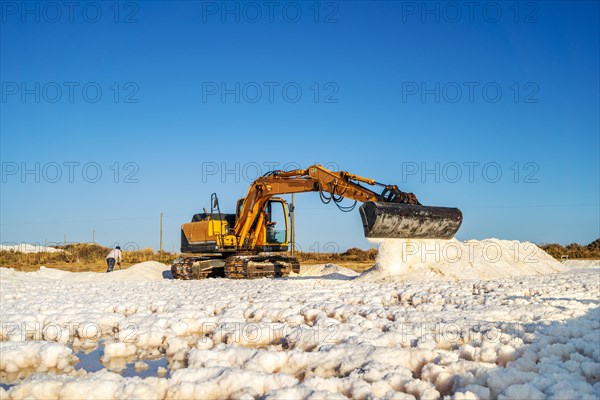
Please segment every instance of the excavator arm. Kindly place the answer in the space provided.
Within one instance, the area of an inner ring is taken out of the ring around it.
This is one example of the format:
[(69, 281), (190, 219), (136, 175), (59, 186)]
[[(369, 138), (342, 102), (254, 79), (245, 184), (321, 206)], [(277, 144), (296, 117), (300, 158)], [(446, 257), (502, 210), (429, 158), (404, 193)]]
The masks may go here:
[[(452, 238), (462, 223), (462, 215), (459, 209), (453, 208), (422, 206), (414, 194), (400, 191), (396, 185), (385, 185), (374, 180), (343, 171), (332, 171), (317, 164), (308, 168), (290, 171), (273, 171), (255, 180), (248, 190), (234, 228), (239, 244), (250, 245), (253, 227), (262, 225), (264, 216), (263, 211), (267, 202), (271, 197), (279, 195), (306, 192), (319, 192), (322, 201), (326, 203), (333, 201), (343, 211), (351, 211), (358, 202), (364, 203), (360, 209), (361, 216), (366, 237), (379, 238)], [(352, 207), (345, 207), (338, 204), (344, 199), (356, 200)], [(378, 193), (362, 184), (372, 187), (381, 187), (382, 191)]]

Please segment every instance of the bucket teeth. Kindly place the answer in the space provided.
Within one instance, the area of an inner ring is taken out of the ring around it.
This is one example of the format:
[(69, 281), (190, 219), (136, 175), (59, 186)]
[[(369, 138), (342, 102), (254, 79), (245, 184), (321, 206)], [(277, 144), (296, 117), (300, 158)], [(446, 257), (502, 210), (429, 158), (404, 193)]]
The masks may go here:
[(457, 208), (437, 207), (395, 203), (372, 202), (366, 202), (359, 208), (366, 238), (404, 238), (427, 239), (451, 239), (459, 229), (462, 222), (462, 212)]

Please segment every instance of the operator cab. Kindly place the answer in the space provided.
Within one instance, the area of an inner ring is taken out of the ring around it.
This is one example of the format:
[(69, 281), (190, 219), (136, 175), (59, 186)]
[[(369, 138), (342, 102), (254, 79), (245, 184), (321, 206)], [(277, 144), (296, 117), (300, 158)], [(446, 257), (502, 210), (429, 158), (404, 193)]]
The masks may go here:
[[(264, 240), (259, 239), (257, 244), (262, 246), (264, 251), (287, 251), (288, 243), (288, 212), (287, 203), (283, 198), (273, 197), (267, 201), (263, 211), (264, 223)], [(236, 220), (238, 220), (244, 203), (244, 198), (238, 200), (236, 208)]]
[(287, 214), (284, 206), (285, 202), (281, 199), (274, 200), (270, 200), (265, 207), (266, 215), (266, 239), (267, 243), (274, 243), (278, 244), (285, 243), (287, 238)]

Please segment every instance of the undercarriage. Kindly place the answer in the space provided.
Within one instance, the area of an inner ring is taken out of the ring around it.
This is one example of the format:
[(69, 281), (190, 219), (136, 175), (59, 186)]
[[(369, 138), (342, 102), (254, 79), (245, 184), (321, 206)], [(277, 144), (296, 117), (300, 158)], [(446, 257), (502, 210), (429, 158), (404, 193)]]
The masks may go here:
[(288, 276), (292, 273), (299, 273), (300, 266), (299, 261), (295, 258), (290, 256), (277, 254), (238, 253), (234, 255), (216, 255), (212, 254), (206, 255), (194, 255), (181, 257), (173, 261), (171, 268), (173, 278), (185, 280), (212, 278), (217, 278), (221, 277), (233, 279), (275, 278)]

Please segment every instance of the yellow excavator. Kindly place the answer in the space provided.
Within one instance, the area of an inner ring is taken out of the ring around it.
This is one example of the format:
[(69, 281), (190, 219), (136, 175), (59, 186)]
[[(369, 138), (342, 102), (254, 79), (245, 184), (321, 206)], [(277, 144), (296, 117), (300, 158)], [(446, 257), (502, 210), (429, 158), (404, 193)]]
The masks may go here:
[[(318, 192), (324, 203), (334, 202), (341, 211), (352, 211), (358, 202), (363, 203), (359, 209), (366, 238), (410, 238), (451, 239), (458, 230), (462, 222), (462, 212), (456, 208), (422, 206), (414, 194), (400, 191), (396, 185), (388, 185), (343, 171), (332, 171), (316, 163), (306, 169), (287, 171), (271, 171), (256, 179), (250, 186), (245, 197), (238, 200), (235, 214), (226, 214), (221, 212), (217, 195), (213, 193), (211, 197), (211, 209), (194, 215), (191, 222), (181, 225), (181, 252), (185, 254), (173, 262), (171, 269), (174, 279), (201, 279), (211, 277), (224, 277), (236, 279), (247, 279), (267, 277), (284, 277), (299, 272), (299, 261), (286, 253), (289, 247), (289, 215), (287, 201), (277, 196), (304, 192)], [(343, 199), (355, 200), (352, 206), (344, 206), (340, 204)], [(364, 185), (383, 188), (379, 194)]]

